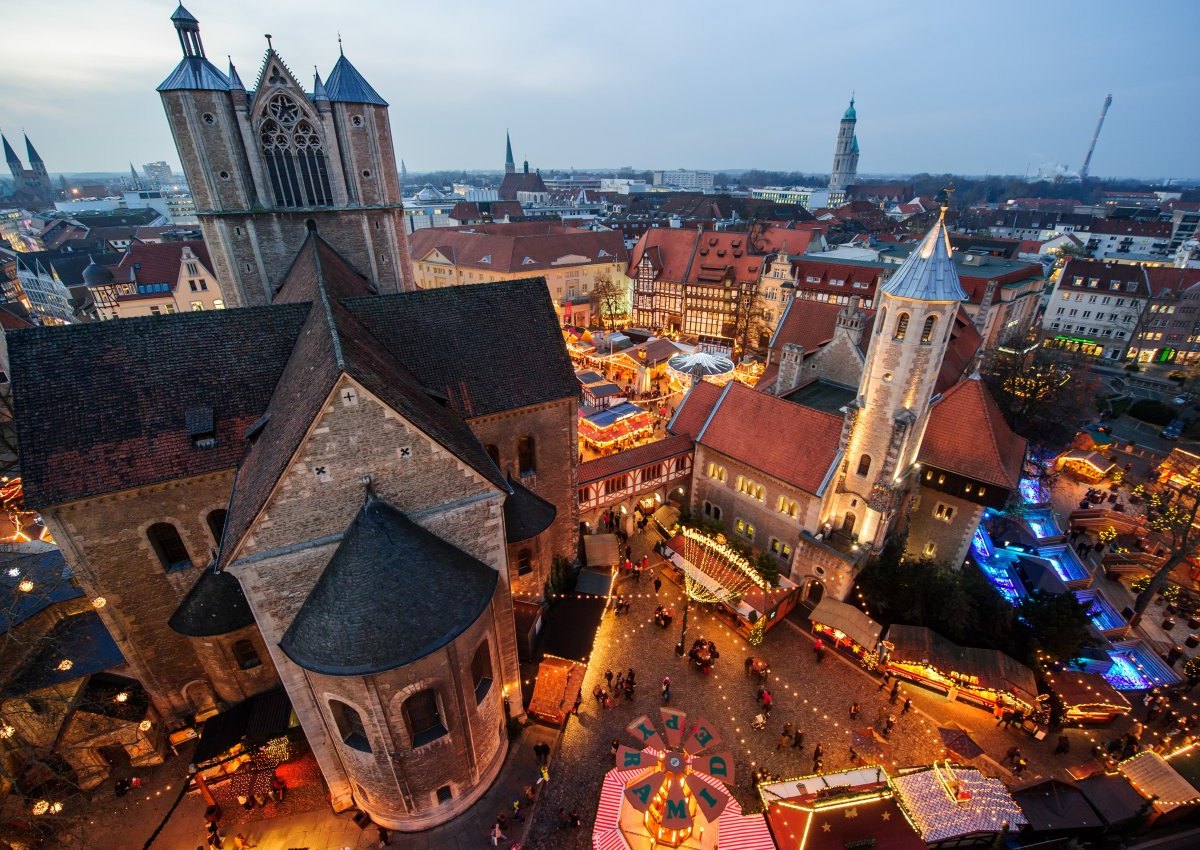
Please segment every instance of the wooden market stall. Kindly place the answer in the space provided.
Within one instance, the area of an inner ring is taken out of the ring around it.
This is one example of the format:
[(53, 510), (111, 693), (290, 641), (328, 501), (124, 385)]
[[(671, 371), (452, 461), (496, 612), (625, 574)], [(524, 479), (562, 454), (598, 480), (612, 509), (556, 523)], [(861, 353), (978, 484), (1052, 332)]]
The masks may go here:
[(651, 413), (636, 405), (628, 402), (623, 402), (581, 416), (579, 422), (579, 436), (591, 449), (598, 450), (630, 446), (639, 439), (653, 434), (655, 421)]
[(533, 694), (527, 709), (529, 714), (547, 723), (560, 727), (573, 708), (576, 699), (582, 688), (587, 668), (585, 664), (568, 659), (546, 655), (539, 666)]
[(1025, 714), (1033, 714), (1039, 707), (1036, 679), (1032, 670), (999, 651), (958, 646), (925, 626), (893, 625), (888, 628), (883, 644), (888, 669), (896, 676), (991, 711), (999, 707), (1019, 710)]
[(813, 631), (832, 643), (836, 648), (845, 649), (861, 660), (877, 650), (882, 627), (859, 608), (826, 596), (818, 604), (809, 616)]
[(1131, 705), (1122, 693), (1114, 688), (1102, 675), (1071, 670), (1046, 671), (1045, 678), (1047, 685), (1061, 705), (1063, 723), (1070, 725), (1105, 725), (1131, 712)]
[(1116, 465), (1097, 452), (1078, 449), (1072, 449), (1059, 456), (1056, 462), (1056, 469), (1067, 471), (1077, 478), (1089, 483), (1095, 483), (1103, 479)]
[(1150, 750), (1145, 750), (1118, 764), (1117, 769), (1144, 798), (1151, 802), (1154, 822), (1160, 819), (1174, 820), (1194, 811), (1200, 804), (1200, 791), (1169, 762), (1157, 753)]
[(901, 808), (929, 848), (944, 847), (993, 846), (997, 836), (1007, 831), (1017, 832), (1028, 823), (1026, 818), (1001, 780), (985, 776), (978, 769), (955, 767), (944, 761), (931, 767), (904, 772), (891, 778), (891, 784)]

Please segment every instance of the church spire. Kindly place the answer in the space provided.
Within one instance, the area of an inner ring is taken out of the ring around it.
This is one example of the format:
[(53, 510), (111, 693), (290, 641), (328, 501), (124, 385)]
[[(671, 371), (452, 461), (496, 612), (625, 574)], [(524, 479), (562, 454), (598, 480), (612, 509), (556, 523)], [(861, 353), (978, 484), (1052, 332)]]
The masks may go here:
[(312, 99), (314, 103), (328, 103), (330, 99), (327, 93), (326, 88), (318, 71), (314, 65), (314, 82)]
[(229, 86), (229, 79), (207, 60), (200, 37), (198, 20), (180, 4), (171, 18), (177, 33), (183, 54), (183, 58), (170, 76), (157, 87), (159, 92), (190, 90), (227, 90)]
[(339, 56), (325, 84), (325, 89), (330, 101), (385, 106), (389, 105), (365, 79), (362, 75), (350, 62), (341, 51), (341, 41), (339, 35)]
[(240, 78), (230, 55), (228, 58), (229, 62), (228, 69), (229, 87), (231, 91), (244, 92), (245, 87)]
[(23, 166), (18, 156), (6, 138), (0, 133), (0, 138), (3, 142), (3, 148), (6, 162), (11, 166), (15, 165), (19, 169), (23, 170)]
[(177, 31), (181, 46), (185, 57), (196, 56), (203, 59), (205, 55), (202, 43), (200, 39), (198, 20), (180, 3), (171, 17)]
[(27, 135), (25, 135), (25, 140), (27, 151), (31, 166), (38, 164), (44, 164), (42, 159), (32, 144)]
[(945, 214), (949, 205), (949, 193), (953, 190), (947, 187), (937, 197), (940, 207), (939, 218), (916, 249), (912, 251), (901, 266), (882, 287), (882, 291), (895, 297), (934, 302), (959, 302), (967, 300), (967, 294), (963, 291), (952, 257), (953, 253), (945, 220)]
[(515, 166), (515, 162), (512, 149), (510, 132), (506, 129), (506, 148), (505, 169), (505, 173), (514, 173), (516, 169)]

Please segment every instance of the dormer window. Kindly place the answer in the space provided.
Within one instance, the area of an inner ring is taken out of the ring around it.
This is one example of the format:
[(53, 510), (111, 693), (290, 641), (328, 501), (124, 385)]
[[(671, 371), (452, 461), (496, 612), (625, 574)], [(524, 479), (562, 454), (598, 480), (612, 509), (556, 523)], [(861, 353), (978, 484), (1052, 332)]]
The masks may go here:
[(479, 260), (480, 263), (485, 264), (492, 264), (492, 255), (486, 255)]
[(522, 265), (530, 265), (535, 264), (535, 259), (534, 261), (531, 257), (525, 256), (522, 261)]
[(188, 433), (193, 448), (202, 449), (209, 449), (215, 447), (216, 440), (213, 410), (208, 406), (197, 406), (189, 408), (185, 411), (185, 420)]

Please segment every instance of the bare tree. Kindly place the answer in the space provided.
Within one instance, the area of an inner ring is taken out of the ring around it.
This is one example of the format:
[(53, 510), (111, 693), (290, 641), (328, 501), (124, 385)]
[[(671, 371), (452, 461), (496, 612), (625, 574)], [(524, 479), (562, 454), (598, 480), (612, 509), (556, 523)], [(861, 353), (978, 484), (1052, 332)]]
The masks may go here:
[(985, 378), (1010, 427), (1019, 434), (1034, 442), (1060, 445), (1069, 439), (1080, 419), (1093, 404), (1096, 380), (1079, 367), (1069, 352), (1043, 346), (1031, 346), (1026, 339), (1013, 339), (1001, 345), (986, 365)]
[(1154, 570), (1146, 587), (1138, 594), (1130, 624), (1137, 626), (1154, 596), (1163, 589), (1175, 569), (1189, 560), (1200, 555), (1200, 533), (1196, 526), (1200, 505), (1200, 495), (1192, 484), (1178, 489), (1160, 485), (1147, 491), (1144, 514), (1149, 528), (1165, 554), (1163, 562)]
[(593, 314), (598, 320), (601, 330), (615, 330), (620, 320), (628, 318), (626, 288), (614, 280), (614, 275), (610, 269), (604, 269), (596, 275), (590, 300)]

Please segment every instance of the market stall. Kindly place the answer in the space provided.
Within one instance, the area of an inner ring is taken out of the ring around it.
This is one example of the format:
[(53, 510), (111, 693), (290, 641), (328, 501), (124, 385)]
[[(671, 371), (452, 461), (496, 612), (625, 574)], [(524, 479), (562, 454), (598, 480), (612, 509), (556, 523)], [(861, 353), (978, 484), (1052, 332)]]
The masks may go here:
[(858, 608), (826, 596), (818, 604), (809, 616), (813, 631), (832, 643), (835, 648), (845, 649), (861, 661), (876, 652), (882, 627)]
[(1195, 810), (1200, 804), (1200, 791), (1195, 787), (1161, 755), (1150, 750), (1145, 750), (1118, 764), (1117, 769), (1144, 798), (1151, 802), (1155, 820), (1162, 818), (1173, 820)]
[(1079, 479), (1092, 484), (1102, 480), (1116, 465), (1099, 453), (1080, 449), (1073, 449), (1066, 452), (1057, 459), (1056, 468), (1067, 472)]
[(971, 703), (992, 711), (998, 708), (1016, 710), (1025, 715), (1031, 715), (1040, 710), (1036, 680), (1032, 670), (999, 651), (958, 646), (928, 628), (904, 625), (891, 625), (883, 642), (888, 670), (898, 677), (946, 694), (949, 698)]
[(946, 761), (927, 768), (917, 769), (891, 778), (891, 784), (901, 808), (929, 847), (950, 846), (991, 845), (997, 835), (1006, 831), (1017, 832), (1028, 823), (1026, 818), (1003, 783), (998, 779), (988, 778), (977, 769), (954, 767)]
[(654, 430), (654, 417), (642, 408), (629, 402), (622, 402), (580, 417), (579, 425), (579, 438), (593, 450), (629, 448), (639, 439), (650, 436)]
[(572, 660), (546, 655), (539, 666), (533, 694), (527, 709), (529, 714), (555, 726), (561, 726), (570, 713), (581, 690), (586, 672), (586, 665)]
[(1045, 678), (1047, 685), (1061, 706), (1061, 722), (1070, 725), (1106, 725), (1119, 717), (1130, 713), (1131, 705), (1122, 693), (1114, 688), (1102, 675), (1071, 670), (1046, 671)]

